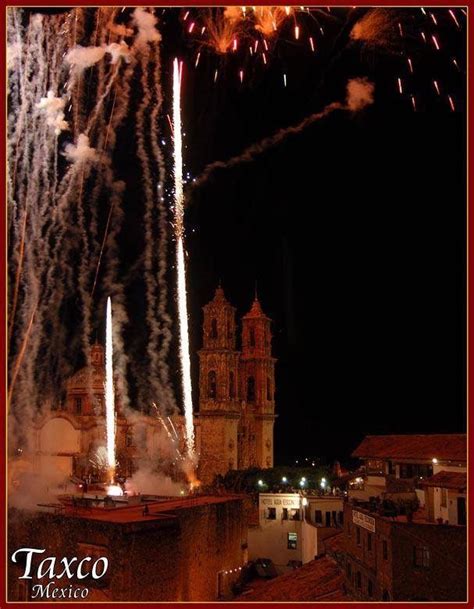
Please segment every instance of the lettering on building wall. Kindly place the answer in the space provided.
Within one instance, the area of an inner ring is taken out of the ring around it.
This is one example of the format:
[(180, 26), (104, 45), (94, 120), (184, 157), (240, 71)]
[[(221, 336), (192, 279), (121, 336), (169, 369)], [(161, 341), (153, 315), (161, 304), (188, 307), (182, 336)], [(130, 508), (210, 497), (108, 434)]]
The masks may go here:
[(353, 523), (366, 529), (372, 532), (375, 532), (375, 519), (363, 513), (354, 510), (352, 513), (353, 515)]

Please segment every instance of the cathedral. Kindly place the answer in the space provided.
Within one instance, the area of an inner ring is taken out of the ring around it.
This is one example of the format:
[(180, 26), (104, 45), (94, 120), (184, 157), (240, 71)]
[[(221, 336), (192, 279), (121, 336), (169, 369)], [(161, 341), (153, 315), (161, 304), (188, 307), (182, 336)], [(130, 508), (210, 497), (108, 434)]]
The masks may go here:
[(275, 360), (271, 352), (271, 321), (263, 312), (259, 301), (256, 295), (249, 312), (242, 317), (241, 338), (241, 351), (237, 349), (237, 330), (235, 318), (235, 308), (226, 300), (223, 289), (219, 286), (212, 301), (204, 306), (203, 345), (199, 353), (200, 366), (199, 399), (199, 411), (196, 415), (196, 431), (199, 456), (199, 478), (205, 484), (212, 482), (216, 475), (223, 475), (231, 469), (268, 468), (273, 467), (273, 430), (275, 418)]
[[(273, 467), (273, 429), (275, 417), (274, 391), (275, 387), (274, 367), (276, 362), (271, 353), (271, 320), (264, 314), (256, 296), (249, 312), (242, 319), (240, 351), (237, 347), (237, 331), (234, 308), (226, 299), (222, 288), (218, 286), (213, 300), (204, 306), (203, 345), (199, 353), (199, 409), (194, 418), (198, 458), (198, 477), (204, 485), (211, 484), (217, 475), (225, 475), (229, 470), (255, 467), (264, 468)], [(74, 475), (83, 477), (98, 465), (97, 458), (105, 443), (105, 413), (104, 394), (105, 368), (103, 347), (97, 343), (91, 347), (89, 365), (77, 371), (66, 383), (66, 399), (52, 408), (46, 408), (35, 422), (32, 462), (36, 470), (61, 472), (66, 476)], [(132, 409), (123, 412), (120, 395), (116, 395), (116, 445), (120, 474), (129, 477), (145, 459), (157, 459), (164, 464), (174, 463), (176, 447), (167, 441), (162, 421), (154, 416), (148, 416)], [(184, 417), (178, 413), (169, 418), (181, 439), (180, 450), (184, 449)]]

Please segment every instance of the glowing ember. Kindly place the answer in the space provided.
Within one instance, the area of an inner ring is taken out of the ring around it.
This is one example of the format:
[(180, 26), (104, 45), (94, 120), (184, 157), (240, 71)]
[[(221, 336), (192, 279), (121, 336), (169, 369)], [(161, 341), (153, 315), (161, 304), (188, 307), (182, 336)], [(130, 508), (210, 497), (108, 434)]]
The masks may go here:
[(174, 208), (175, 218), (175, 228), (177, 255), (177, 289), (180, 347), (180, 355), (185, 424), (185, 432), (187, 453), (190, 460), (194, 462), (194, 438), (191, 369), (190, 363), (188, 329), (188, 321), (183, 234), (184, 198), (182, 172), (182, 142), (180, 97), (181, 69), (177, 58), (173, 65), (173, 122), (174, 144), (174, 162), (175, 204)]
[(106, 368), (105, 394), (106, 414), (107, 459), (109, 472), (109, 479), (112, 484), (114, 480), (116, 463), (115, 456), (115, 402), (113, 372), (113, 350), (112, 327), (112, 317), (111, 300), (109, 296), (107, 300), (106, 329), (106, 356), (105, 360)]
[(123, 492), (121, 487), (117, 485), (111, 485), (107, 487), (107, 495), (110, 496), (123, 496)]

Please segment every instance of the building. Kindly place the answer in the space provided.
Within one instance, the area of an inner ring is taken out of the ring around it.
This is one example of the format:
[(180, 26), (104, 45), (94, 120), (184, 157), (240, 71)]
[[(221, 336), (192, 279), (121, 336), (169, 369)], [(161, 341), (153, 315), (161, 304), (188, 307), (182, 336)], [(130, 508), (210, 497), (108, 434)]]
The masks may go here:
[(343, 567), (346, 579), (346, 587), (350, 596), (358, 600), (407, 601), (466, 601), (466, 436), (461, 434), (424, 435), (367, 436), (353, 454), (363, 460), (364, 465), (349, 484), (344, 509), (344, 528), (343, 535), (326, 543), (326, 549)]
[(355, 476), (350, 486), (352, 498), (368, 499), (386, 492), (399, 492), (403, 490), (416, 492), (417, 497), (421, 504), (425, 503), (425, 488), (422, 483), (432, 476), (442, 472), (465, 473), (467, 464), (466, 434), (418, 434), (414, 435), (395, 435), (367, 436), (351, 455), (363, 461), (362, 471)]
[[(54, 506), (57, 513), (12, 510), (9, 515), (9, 557), (19, 548), (41, 548), (46, 550), (42, 558), (49, 556), (57, 557), (58, 565), (61, 558), (106, 557), (110, 566), (105, 577), (99, 581), (70, 579), (57, 580), (56, 586), (69, 588), (69, 584), (88, 588), (87, 602), (100, 601), (112, 602), (209, 601), (232, 597), (232, 587), (240, 577), (247, 560), (247, 511), (242, 497), (234, 496), (219, 497), (200, 496), (160, 500), (147, 499), (148, 512), (144, 514), (143, 496), (140, 503), (111, 508), (100, 507)], [(24, 563), (8, 561), (8, 601), (31, 600), (33, 585), (49, 583), (47, 578), (28, 580), (20, 579), (25, 567)]]
[(231, 469), (246, 469), (250, 467), (269, 468), (273, 466), (273, 430), (275, 418), (275, 360), (271, 352), (271, 321), (263, 312), (256, 296), (249, 312), (242, 317), (241, 340), (241, 350), (237, 349), (237, 331), (235, 319), (235, 309), (226, 299), (222, 287), (217, 287), (213, 300), (204, 306), (203, 346), (200, 352), (199, 411), (197, 415), (196, 429), (197, 447), (200, 454), (199, 465), (199, 478), (205, 484), (211, 483), (217, 475), (224, 475)]
[(466, 549), (466, 528), (462, 526), (440, 525), (417, 513), (412, 519), (405, 515), (383, 516), (372, 504), (347, 501), (345, 505), (343, 538), (336, 540), (337, 551), (331, 552), (331, 539), (327, 545), (328, 553), (336, 558), (344, 571), (346, 588), (350, 596), (357, 600), (372, 601), (465, 601), (467, 576)]
[[(106, 436), (104, 384), (105, 380), (104, 351), (103, 346), (97, 343), (91, 347), (90, 364), (81, 369), (66, 381), (66, 394), (64, 400), (50, 408), (45, 408), (35, 421), (32, 441), (31, 454), (23, 454), (21, 459), (10, 458), (10, 475), (14, 478), (16, 473), (24, 471), (28, 460), (32, 470), (36, 472), (47, 472), (49, 479), (54, 472), (65, 477), (75, 475), (82, 478), (90, 473), (98, 473), (105, 464), (105, 448)], [(163, 463), (174, 458), (173, 447), (165, 441), (165, 431), (160, 420), (129, 409), (125, 417), (118, 392), (115, 405), (116, 411), (116, 452), (120, 476), (130, 476), (134, 471), (138, 460), (152, 456), (158, 456)], [(183, 424), (179, 415), (172, 418), (176, 428), (180, 428)]]
[(248, 538), (249, 560), (266, 559), (272, 561), (279, 574), (300, 566), (314, 559), (317, 554), (317, 530), (314, 524), (306, 519), (307, 499), (296, 493), (259, 493), (258, 525), (249, 527)]

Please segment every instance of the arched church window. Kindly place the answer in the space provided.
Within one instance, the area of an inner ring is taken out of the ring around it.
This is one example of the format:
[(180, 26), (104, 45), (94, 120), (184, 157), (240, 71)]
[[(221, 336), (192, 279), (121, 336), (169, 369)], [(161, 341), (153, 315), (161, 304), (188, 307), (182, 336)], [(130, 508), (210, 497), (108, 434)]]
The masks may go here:
[(208, 375), (208, 397), (212, 399), (216, 398), (217, 389), (216, 372), (212, 370), (211, 370)]
[(247, 401), (250, 402), (254, 402), (255, 400), (255, 379), (253, 376), (249, 376), (247, 380)]
[(212, 339), (216, 339), (218, 336), (217, 323), (217, 319), (215, 318), (214, 317), (211, 321), (211, 337)]
[(251, 328), (250, 331), (250, 345), (251, 347), (255, 347), (255, 332), (254, 328)]
[(271, 381), (270, 377), (268, 377), (267, 380), (267, 401), (271, 401), (272, 400)]
[(235, 381), (234, 372), (230, 370), (229, 377), (229, 396), (231, 399), (235, 398)]

